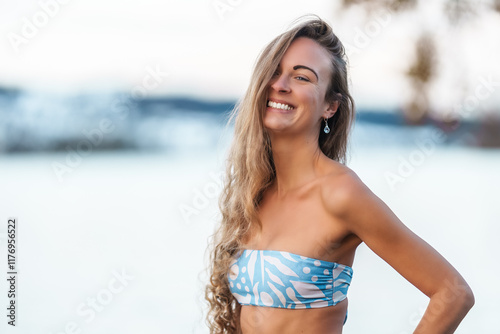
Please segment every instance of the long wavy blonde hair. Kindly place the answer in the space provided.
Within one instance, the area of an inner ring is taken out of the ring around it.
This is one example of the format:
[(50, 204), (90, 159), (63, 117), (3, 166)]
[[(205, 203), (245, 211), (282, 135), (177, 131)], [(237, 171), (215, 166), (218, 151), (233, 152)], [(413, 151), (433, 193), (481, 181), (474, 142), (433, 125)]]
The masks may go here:
[(327, 135), (318, 127), (318, 144), (323, 153), (330, 158), (344, 164), (346, 163), (348, 136), (354, 120), (354, 102), (348, 90), (347, 61), (344, 47), (327, 23), (316, 16), (305, 16), (295, 21), (291, 28), (271, 41), (260, 54), (254, 68), (250, 84), (244, 96), (230, 114), (228, 124), (234, 120), (234, 136), (229, 152), (226, 166), (223, 190), (219, 199), (219, 206), (222, 216), (220, 224), (211, 238), (210, 253), (209, 281), (205, 289), (205, 298), (208, 302), (209, 308), (206, 320), (211, 334), (234, 333), (241, 333), (239, 318), (241, 307), (230, 291), (227, 277), (230, 264), (234, 257), (242, 248), (242, 242), (248, 235), (254, 225), (261, 229), (262, 227), (257, 211), (264, 192), (271, 186), (276, 176), (269, 135), (263, 125), (263, 119), (266, 108), (269, 82), (284, 54), (292, 42), (299, 37), (306, 37), (315, 41), (325, 48), (331, 55), (332, 73), (325, 98), (327, 102), (340, 101), (337, 111), (327, 122), (332, 131)]

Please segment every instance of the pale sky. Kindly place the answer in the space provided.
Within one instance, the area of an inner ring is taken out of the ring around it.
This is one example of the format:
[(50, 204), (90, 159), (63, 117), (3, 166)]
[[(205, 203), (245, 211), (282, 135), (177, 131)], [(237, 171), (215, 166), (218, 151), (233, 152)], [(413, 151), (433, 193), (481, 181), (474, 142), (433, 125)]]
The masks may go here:
[[(210, 98), (237, 99), (245, 91), (255, 59), (266, 43), (283, 31), (298, 16), (309, 13), (315, 13), (330, 23), (350, 53), (352, 92), (360, 106), (392, 107), (401, 102), (408, 91), (402, 74), (412, 56), (413, 43), (420, 28), (425, 27), (438, 34), (439, 50), (447, 59), (439, 65), (440, 75), (432, 89), (431, 95), (437, 106), (452, 104), (464, 98), (456, 97), (458, 90), (464, 96), (470, 95), (490, 75), (490, 82), (500, 82), (500, 76), (497, 61), (500, 50), (500, 40), (496, 34), (500, 29), (498, 14), (485, 15), (481, 21), (475, 20), (468, 28), (445, 34), (445, 21), (439, 14), (438, 6), (443, 2), (427, 2), (419, 10), (426, 15), (409, 14), (400, 17), (388, 12), (377, 13), (366, 21), (364, 11), (355, 7), (344, 13), (338, 10), (338, 1), (322, 1), (206, 0), (169, 1), (161, 0), (125, 1), (109, 0), (24, 0), (17, 2), (0, 1), (0, 56), (0, 85), (42, 90), (89, 91), (104, 91), (120, 89), (127, 93), (140, 84), (151, 68), (169, 74), (162, 78), (157, 87), (148, 91), (152, 94), (177, 94)], [(486, 105), (499, 104), (499, 87), (480, 102)], [(464, 77), (470, 84), (463, 88)]]

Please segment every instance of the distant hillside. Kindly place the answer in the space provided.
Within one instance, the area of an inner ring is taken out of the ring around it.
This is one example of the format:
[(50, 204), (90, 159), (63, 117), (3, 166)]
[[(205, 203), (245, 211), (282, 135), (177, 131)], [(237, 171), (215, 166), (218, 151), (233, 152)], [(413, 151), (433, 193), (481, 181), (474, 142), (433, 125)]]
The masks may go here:
[[(91, 148), (96, 150), (111, 149), (128, 149), (173, 148), (187, 144), (193, 146), (215, 144), (230, 111), (234, 108), (236, 101), (209, 101), (185, 97), (158, 97), (142, 99), (133, 99), (126, 94), (78, 95), (51, 95), (4, 88), (0, 88), (0, 152), (41, 151), (66, 150), (70, 147), (85, 146), (87, 142), (92, 143)], [(371, 128), (370, 143), (380, 143), (389, 144), (394, 141), (384, 142), (379, 138), (383, 132), (399, 129), (397, 142), (411, 142), (419, 127), (434, 127), (447, 134), (447, 142), (464, 145), (485, 146), (500, 146), (495, 143), (495, 123), (488, 123), (489, 128), (480, 122), (462, 121), (457, 124), (443, 124), (436, 120), (426, 119), (418, 126), (408, 125), (399, 111), (359, 110), (356, 115), (356, 125)], [(484, 145), (485, 141), (493, 145)]]

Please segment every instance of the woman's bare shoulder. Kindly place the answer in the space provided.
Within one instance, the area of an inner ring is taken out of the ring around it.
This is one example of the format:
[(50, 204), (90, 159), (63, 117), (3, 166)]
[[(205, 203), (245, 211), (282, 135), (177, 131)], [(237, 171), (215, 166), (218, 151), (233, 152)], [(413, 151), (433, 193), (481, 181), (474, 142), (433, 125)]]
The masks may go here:
[(322, 183), (322, 198), (325, 206), (330, 213), (337, 215), (341, 215), (349, 207), (348, 204), (358, 199), (375, 196), (372, 192), (361, 179), (354, 170), (342, 164), (336, 162), (332, 165), (331, 172), (327, 174)]

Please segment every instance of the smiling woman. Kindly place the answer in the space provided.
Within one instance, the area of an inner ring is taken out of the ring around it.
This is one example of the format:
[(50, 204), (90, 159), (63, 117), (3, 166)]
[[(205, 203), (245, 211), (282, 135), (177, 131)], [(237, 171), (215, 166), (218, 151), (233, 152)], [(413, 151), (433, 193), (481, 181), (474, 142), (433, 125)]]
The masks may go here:
[[(335, 99), (327, 100), (325, 98), (331, 76), (333, 72), (331, 58), (327, 50), (310, 38), (304, 37), (299, 37), (293, 41), (281, 60), (269, 83), (270, 87), (268, 94), (268, 105), (264, 119), (264, 126), (270, 130), (271, 142), (275, 142), (272, 135), (277, 130), (280, 134), (279, 138), (284, 138), (281, 129), (286, 129), (286, 133), (295, 137), (296, 131), (304, 132), (304, 128), (309, 129), (311, 142), (316, 139), (318, 125), (313, 124), (322, 117), (327, 120), (334, 114), (338, 107), (339, 101)], [(296, 124), (293, 132), (288, 123)], [(302, 63), (311, 65), (297, 65)], [(283, 113), (288, 117), (282, 117)]]
[(459, 273), (436, 251), (406, 227), (384, 203), (368, 189), (354, 172), (345, 165), (348, 137), (354, 117), (354, 104), (348, 89), (345, 51), (341, 43), (328, 25), (318, 17), (298, 21), (294, 27), (271, 41), (259, 57), (246, 95), (234, 110), (230, 120), (235, 119), (235, 133), (227, 164), (225, 184), (219, 203), (223, 219), (214, 236), (211, 254), (210, 280), (205, 295), (209, 305), (208, 322), (211, 333), (318, 333), (339, 334), (347, 320), (347, 293), (354, 271), (352, 267), (356, 248), (363, 242), (430, 298), (429, 306), (415, 333), (452, 333), (474, 302), (473, 294)]

